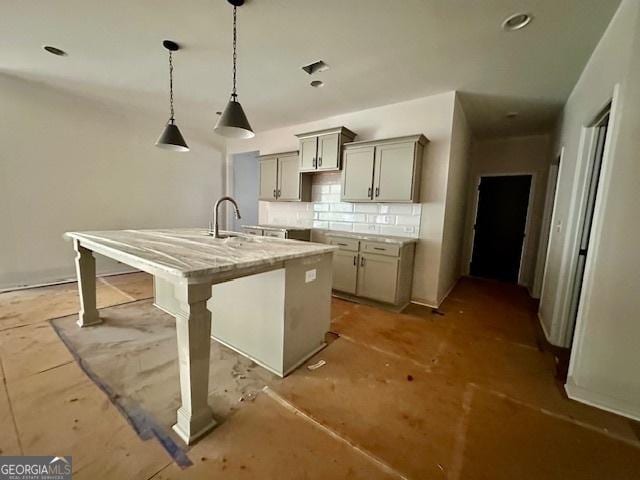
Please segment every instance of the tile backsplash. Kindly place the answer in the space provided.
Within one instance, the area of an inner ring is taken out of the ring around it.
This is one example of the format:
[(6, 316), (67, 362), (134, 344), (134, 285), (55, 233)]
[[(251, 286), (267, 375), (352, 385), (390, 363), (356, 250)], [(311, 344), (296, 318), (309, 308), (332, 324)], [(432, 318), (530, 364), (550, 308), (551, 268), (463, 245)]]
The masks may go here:
[(261, 223), (276, 225), (301, 226), (312, 228), (418, 238), (422, 205), (410, 203), (403, 204), (393, 203), (344, 203), (340, 201), (341, 187), (341, 174), (337, 172), (313, 174), (312, 187), (312, 202), (261, 202)]

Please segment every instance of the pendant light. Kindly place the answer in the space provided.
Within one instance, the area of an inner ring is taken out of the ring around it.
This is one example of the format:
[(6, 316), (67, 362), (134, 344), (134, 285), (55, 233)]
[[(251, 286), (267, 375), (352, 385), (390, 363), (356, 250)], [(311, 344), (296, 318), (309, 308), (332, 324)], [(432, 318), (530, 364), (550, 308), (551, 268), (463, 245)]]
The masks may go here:
[(237, 100), (236, 81), (236, 48), (237, 44), (236, 13), (237, 7), (244, 4), (244, 0), (227, 0), (233, 7), (233, 88), (229, 102), (217, 122), (214, 131), (225, 137), (232, 138), (251, 138), (255, 136), (241, 105)]
[(173, 67), (172, 56), (173, 52), (179, 50), (179, 46), (175, 42), (168, 40), (163, 41), (163, 45), (169, 52), (169, 80), (170, 93), (169, 97), (170, 105), (170, 117), (161, 135), (156, 143), (157, 147), (174, 151), (183, 152), (190, 151), (178, 127), (175, 123), (173, 100)]

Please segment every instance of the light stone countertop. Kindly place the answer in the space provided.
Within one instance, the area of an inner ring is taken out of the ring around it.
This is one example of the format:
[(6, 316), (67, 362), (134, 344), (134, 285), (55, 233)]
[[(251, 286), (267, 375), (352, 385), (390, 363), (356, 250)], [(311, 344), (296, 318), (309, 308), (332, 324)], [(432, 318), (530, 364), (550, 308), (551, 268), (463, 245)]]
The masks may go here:
[(298, 231), (311, 230), (311, 227), (292, 226), (274, 225), (268, 225), (243, 225), (242, 228), (257, 229), (277, 231)]
[(81, 245), (91, 250), (130, 264), (147, 266), (173, 276), (190, 277), (208, 276), (241, 268), (265, 266), (286, 260), (334, 252), (338, 248), (330, 245), (268, 237), (259, 237), (231, 232), (235, 237), (215, 239), (208, 235), (206, 229), (191, 229), (137, 230), (70, 232), (65, 233), (65, 237), (79, 240)]
[(372, 241), (391, 244), (404, 245), (412, 243), (417, 243), (418, 239), (414, 238), (404, 237), (388, 236), (373, 234), (360, 233), (336, 231), (326, 231), (325, 236), (330, 237), (334, 237), (351, 238), (361, 240)]

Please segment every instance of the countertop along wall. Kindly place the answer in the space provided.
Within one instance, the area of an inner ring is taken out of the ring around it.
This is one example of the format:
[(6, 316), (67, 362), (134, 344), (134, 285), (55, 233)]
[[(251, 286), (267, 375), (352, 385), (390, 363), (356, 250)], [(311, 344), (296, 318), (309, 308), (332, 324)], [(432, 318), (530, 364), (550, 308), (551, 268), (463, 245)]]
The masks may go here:
[[(71, 230), (84, 230), (207, 226), (214, 200), (223, 193), (224, 155), (214, 146), (198, 139), (182, 120), (180, 126), (191, 148), (190, 152), (178, 153), (160, 149), (154, 146), (167, 117), (142, 116), (132, 111), (127, 112), (26, 80), (0, 74), (0, 146), (0, 226), (0, 289), (60, 281), (75, 277), (74, 254), (71, 242), (63, 240), (63, 232)], [(98, 273), (128, 270), (124, 266), (98, 257)]]
[[(416, 251), (412, 300), (434, 306), (439, 304), (438, 288), (442, 246), (445, 205), (453, 116), (456, 95), (454, 91), (432, 96), (340, 115), (312, 122), (257, 133), (254, 138), (246, 140), (230, 140), (227, 144), (227, 155), (256, 150), (264, 154), (298, 150), (298, 141), (294, 134), (340, 126), (346, 126), (357, 134), (356, 140), (380, 139), (422, 133), (430, 140), (425, 149), (421, 183), (421, 196), (422, 210), (419, 241)], [(261, 217), (260, 222), (267, 221)]]
[(559, 333), (570, 328), (561, 314), (567, 300), (568, 264), (566, 247), (576, 234), (572, 220), (575, 210), (575, 198), (584, 182), (585, 163), (579, 153), (584, 126), (588, 125), (613, 96), (617, 84), (619, 89), (611, 120), (595, 211), (592, 236), (587, 257), (581, 301), (574, 336), (567, 391), (571, 398), (594, 405), (640, 420), (640, 312), (640, 256), (638, 245), (640, 234), (640, 109), (640, 1), (624, 0), (584, 70), (565, 107), (558, 137), (557, 152), (564, 146), (565, 150), (560, 169), (556, 206), (553, 218), (548, 258), (540, 309), (542, 320), (552, 334), (551, 342), (565, 344), (566, 338)]

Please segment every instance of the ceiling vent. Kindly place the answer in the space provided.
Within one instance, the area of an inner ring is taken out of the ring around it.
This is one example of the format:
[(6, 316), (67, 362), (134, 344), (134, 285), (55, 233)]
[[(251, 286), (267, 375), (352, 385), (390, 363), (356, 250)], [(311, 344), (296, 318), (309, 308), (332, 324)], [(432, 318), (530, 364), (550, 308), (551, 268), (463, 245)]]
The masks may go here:
[(330, 68), (329, 67), (324, 61), (320, 60), (304, 66), (302, 68), (307, 74), (311, 75), (328, 70)]

